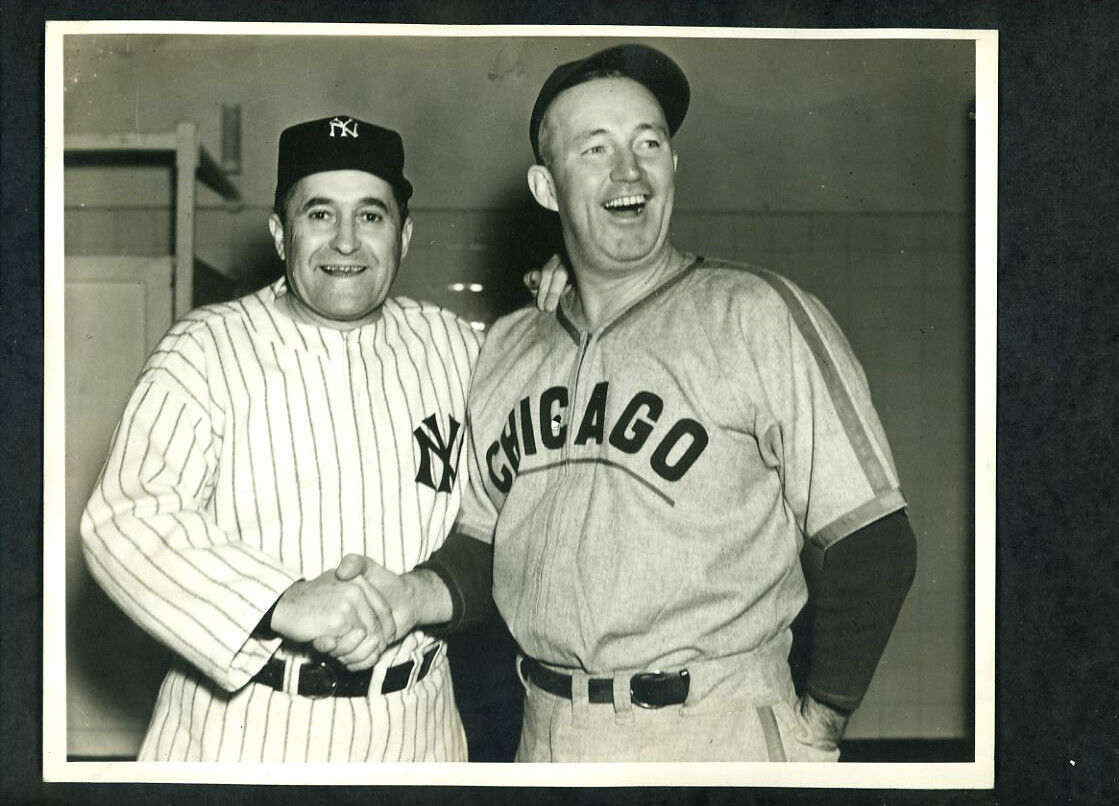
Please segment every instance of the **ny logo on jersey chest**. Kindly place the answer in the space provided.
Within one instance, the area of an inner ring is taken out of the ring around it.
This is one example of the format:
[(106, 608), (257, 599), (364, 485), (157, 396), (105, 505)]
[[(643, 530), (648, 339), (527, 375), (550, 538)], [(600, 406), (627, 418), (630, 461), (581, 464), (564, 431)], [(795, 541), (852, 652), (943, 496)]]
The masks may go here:
[[(452, 461), (452, 456), (461, 424), (452, 416), (448, 415), (448, 433), (445, 440), (434, 413), (422, 420), (422, 425), (416, 428), (413, 433), (419, 447), (420, 455), (419, 466), (415, 482), (426, 485), (438, 492), (451, 492), (456, 474), (456, 469)], [(434, 478), (432, 454), (438, 458), (441, 472), (437, 483)]]

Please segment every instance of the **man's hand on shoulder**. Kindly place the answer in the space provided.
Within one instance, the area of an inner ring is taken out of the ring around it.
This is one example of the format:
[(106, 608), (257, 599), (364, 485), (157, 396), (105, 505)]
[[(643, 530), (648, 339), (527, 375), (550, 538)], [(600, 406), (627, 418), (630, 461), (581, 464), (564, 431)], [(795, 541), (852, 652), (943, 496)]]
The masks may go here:
[(838, 710), (817, 700), (807, 693), (799, 700), (798, 709), (803, 722), (808, 730), (808, 739), (813, 746), (825, 750), (834, 750), (843, 734), (850, 716), (850, 712)]
[(523, 281), (527, 289), (534, 295), (537, 306), (540, 310), (547, 312), (555, 311), (558, 306), (561, 295), (568, 285), (569, 272), (558, 254), (551, 257), (542, 268), (528, 272), (523, 276)]

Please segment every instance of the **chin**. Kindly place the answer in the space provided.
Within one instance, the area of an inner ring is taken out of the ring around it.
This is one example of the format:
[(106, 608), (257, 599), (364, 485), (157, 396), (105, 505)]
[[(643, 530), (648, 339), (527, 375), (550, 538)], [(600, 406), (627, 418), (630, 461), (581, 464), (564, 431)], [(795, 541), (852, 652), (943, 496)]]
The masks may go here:
[(657, 244), (624, 244), (605, 252), (608, 260), (618, 263), (633, 263), (651, 259), (655, 257), (658, 251)]

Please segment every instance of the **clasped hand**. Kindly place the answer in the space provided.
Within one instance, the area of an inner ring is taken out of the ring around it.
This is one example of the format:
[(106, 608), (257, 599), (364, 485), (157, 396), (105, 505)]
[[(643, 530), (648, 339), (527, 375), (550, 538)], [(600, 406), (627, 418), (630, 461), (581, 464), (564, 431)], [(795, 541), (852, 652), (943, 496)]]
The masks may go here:
[(389, 571), (372, 560), (358, 555), (346, 555), (336, 569), (325, 572), (315, 579), (296, 582), (278, 599), (270, 624), (274, 631), (295, 642), (310, 642), (317, 651), (330, 655), (351, 672), (372, 668), (385, 649), (414, 628), (417, 620), (414, 594), (405, 577)]

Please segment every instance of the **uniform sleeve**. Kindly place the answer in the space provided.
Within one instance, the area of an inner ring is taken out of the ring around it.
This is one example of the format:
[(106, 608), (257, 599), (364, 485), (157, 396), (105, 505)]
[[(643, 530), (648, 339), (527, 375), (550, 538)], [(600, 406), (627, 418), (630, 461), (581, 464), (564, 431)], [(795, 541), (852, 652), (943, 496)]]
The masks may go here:
[(450, 620), (444, 625), (425, 626), (425, 632), (438, 638), (477, 625), (495, 611), (492, 595), (492, 545), (452, 531), (443, 545), (416, 568), (425, 568), (435, 573), (447, 588), (452, 600), (452, 612)]
[(782, 479), (785, 497), (806, 538), (822, 548), (905, 505), (887, 441), (871, 400), (864, 373), (840, 330), (823, 306), (813, 297), (778, 279), (772, 281), (782, 302), (745, 319), (742, 325), (752, 352), (748, 363), (756, 376), (750, 380), (760, 392), (755, 431), (764, 458), (775, 466)]
[(188, 373), (198, 370), (199, 361), (180, 357), (179, 363), (163, 361), (148, 365), (131, 397), (113, 439), (108, 458), (82, 517), (81, 530), (85, 557), (91, 573), (108, 594), (140, 627), (195, 665), (224, 689), (236, 690), (250, 680), (278, 647), (281, 639), (253, 636), (254, 629), (275, 601), (300, 575), (218, 527), (203, 506), (213, 487), (216, 464), (216, 426), (200, 386), (192, 383)]
[(492, 546), (494, 531), (496, 527), (500, 502), (496, 503), (491, 497), (485, 479), (493, 472), (484, 455), (477, 449), (472, 420), (468, 417), (463, 459), (467, 468), (468, 480), (464, 488), (458, 517), (453, 531)]
[(801, 651), (809, 663), (805, 689), (818, 700), (843, 710), (853, 710), (860, 704), (871, 681), (915, 574), (917, 557), (916, 539), (904, 511), (897, 511), (862, 528), (834, 544), (814, 563), (805, 563), (805, 573), (809, 591), (809, 600), (804, 617), (811, 628), (800, 636)]

